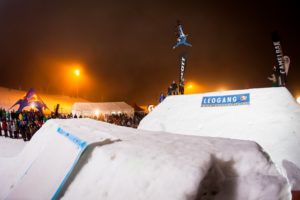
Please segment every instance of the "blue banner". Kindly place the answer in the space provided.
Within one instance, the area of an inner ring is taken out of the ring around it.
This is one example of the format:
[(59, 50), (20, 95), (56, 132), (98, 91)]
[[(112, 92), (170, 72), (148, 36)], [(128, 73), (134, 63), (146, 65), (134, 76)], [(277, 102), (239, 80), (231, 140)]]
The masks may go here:
[(248, 93), (244, 93), (246, 94), (227, 95), (221, 96), (204, 96), (202, 99), (202, 101), (201, 106), (204, 107), (223, 106), (232, 106), (241, 105), (250, 104), (250, 94)]
[(67, 138), (76, 145), (80, 147), (82, 149), (86, 147), (87, 146), (87, 142), (67, 132), (61, 128), (59, 128), (58, 127), (57, 132), (60, 134), (66, 137)]

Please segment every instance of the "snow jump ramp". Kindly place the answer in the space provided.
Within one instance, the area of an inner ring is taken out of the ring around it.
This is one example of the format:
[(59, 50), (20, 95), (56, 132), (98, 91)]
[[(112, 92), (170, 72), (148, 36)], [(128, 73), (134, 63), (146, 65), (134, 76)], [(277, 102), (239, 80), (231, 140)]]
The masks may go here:
[(256, 142), (262, 146), (281, 170), (284, 175), (286, 172), (290, 182), (294, 190), (300, 191), (300, 106), (285, 87), (280, 87), (276, 88), (271, 88), (253, 89), (206, 93), (191, 95), (169, 96), (140, 122), (139, 129), (155, 131), (164, 131), (188, 135), (218, 137), (236, 139), (251, 140)]
[(135, 199), (152, 200), (156, 199), (175, 200), (187, 200), (208, 198), (219, 200), (247, 199), (251, 200), (262, 199), (290, 199), (289, 185), (286, 180), (278, 171), (262, 148), (254, 142), (238, 140), (183, 135), (148, 131), (122, 127), (88, 119), (71, 119), (69, 120), (50, 120), (37, 132), (19, 155), (13, 158), (0, 158), (0, 199), (102, 199), (112, 200)]
[[(9, 180), (10, 184), (4, 185), (1, 190), (9, 193), (0, 193), (0, 199), (40, 199), (37, 197), (46, 197), (46, 199), (56, 199), (60, 193), (83, 153), (85, 151), (91, 146), (96, 143), (99, 146), (111, 143), (114, 141), (113, 137), (103, 137), (103, 135), (98, 135), (86, 133), (84, 130), (77, 129), (71, 129), (72, 133), (65, 130), (62, 125), (51, 120), (51, 122), (42, 127), (32, 140), (18, 157), (14, 159), (14, 164), (7, 174), (3, 174), (1, 177), (2, 180)], [(13, 177), (12, 174), (16, 174)]]

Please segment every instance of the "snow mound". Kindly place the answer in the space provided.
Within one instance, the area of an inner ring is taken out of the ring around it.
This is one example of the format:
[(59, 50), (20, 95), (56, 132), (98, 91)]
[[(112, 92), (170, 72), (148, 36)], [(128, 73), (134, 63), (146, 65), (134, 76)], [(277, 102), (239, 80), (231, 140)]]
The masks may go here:
[(115, 199), (164, 199), (168, 200), (185, 199), (254, 199), (290, 199), (290, 193), (286, 179), (279, 173), (269, 157), (257, 143), (248, 141), (181, 135), (162, 132), (154, 132), (117, 126), (89, 119), (71, 119), (67, 120), (50, 120), (38, 131), (17, 157), (9, 158), (0, 158), (0, 199)]
[[(187, 135), (219, 137), (254, 141), (261, 145), (271, 157), (274, 162), (278, 165), (283, 173), (286, 171), (281, 169), (291, 170), (297, 168), (298, 173), (295, 171), (287, 171), (288, 177), (293, 179), (293, 189), (297, 189), (300, 182), (294, 182), (300, 179), (299, 173), (300, 169), (300, 107), (286, 88), (281, 87), (279, 88), (269, 88), (229, 91), (207, 93), (192, 95), (171, 96), (167, 98), (160, 104), (147, 116), (142, 120), (138, 128), (141, 129), (155, 131), (164, 131)], [(232, 106), (201, 107), (201, 102), (209, 97), (232, 95), (238, 94), (249, 94), (250, 99), (249, 104), (243, 104)], [(285, 160), (291, 162), (294, 167), (283, 167), (282, 162)], [(298, 177), (291, 177), (292, 174)]]

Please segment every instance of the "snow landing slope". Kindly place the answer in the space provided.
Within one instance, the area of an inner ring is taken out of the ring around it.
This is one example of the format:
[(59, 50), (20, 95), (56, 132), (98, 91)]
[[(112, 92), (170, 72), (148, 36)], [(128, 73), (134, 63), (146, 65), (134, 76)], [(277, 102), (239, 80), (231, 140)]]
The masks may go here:
[[(281, 169), (285, 168), (291, 184), (294, 190), (300, 190), (300, 107), (289, 92), (284, 86), (279, 88), (269, 88), (229, 91), (207, 93), (192, 95), (171, 96), (167, 98), (160, 104), (147, 116), (142, 120), (138, 128), (143, 130), (162, 131), (170, 132), (187, 135), (208, 136), (247, 140), (251, 140), (256, 142), (262, 146)], [(248, 105), (246, 104), (230, 106), (221, 106), (201, 107), (203, 98), (211, 97), (233, 95), (238, 95), (241, 94), (249, 94), (250, 100)], [(284, 169), (281, 173), (285, 173)]]
[(215, 199), (247, 199), (251, 200), (262, 199), (290, 199), (288, 184), (285, 178), (280, 174), (259, 145), (250, 141), (189, 136), (159, 132), (146, 131), (112, 125), (89, 119), (71, 119), (69, 120), (50, 120), (38, 131), (17, 157), (9, 158), (0, 158), (0, 199), (111, 199), (115, 200), (132, 199), (154, 200), (159, 199), (169, 200), (200, 199), (211, 196)]

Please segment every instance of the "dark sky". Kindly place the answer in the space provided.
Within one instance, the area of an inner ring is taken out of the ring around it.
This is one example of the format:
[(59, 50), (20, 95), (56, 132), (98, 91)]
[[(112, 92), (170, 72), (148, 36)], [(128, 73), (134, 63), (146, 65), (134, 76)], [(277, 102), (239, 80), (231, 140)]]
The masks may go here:
[[(220, 1), (191, 1), (135, 0), (131, 1), (123, 0), (79, 0), (0, 0), (0, 86), (22, 89), (33, 87), (40, 91), (61, 94), (74, 94), (76, 84), (80, 84), (79, 91), (81, 96), (94, 101), (124, 101), (141, 104), (157, 103), (159, 94), (166, 89), (173, 80), (178, 80), (179, 67), (179, 53), (184, 50), (188, 50), (188, 61), (186, 71), (186, 82), (192, 81), (202, 86), (204, 91), (213, 91), (223, 86), (229, 89), (239, 89), (263, 87), (271, 86), (271, 82), (265, 78), (272, 73), (272, 68), (275, 63), (275, 58), (271, 36), (272, 31), (276, 30), (281, 34), (284, 54), (291, 58), (291, 64), (288, 79), (288, 87), (294, 95), (300, 95), (300, 62), (298, 58), (300, 42), (299, 15), (298, 6), (291, 1), (280, 1), (276, 0), (264, 1)], [(177, 18), (182, 21), (185, 33), (189, 34), (188, 40), (193, 44), (193, 48), (181, 48), (171, 50), (176, 40), (174, 32)], [(76, 65), (80, 67), (82, 72), (80, 80), (76, 81), (71, 71)]]

